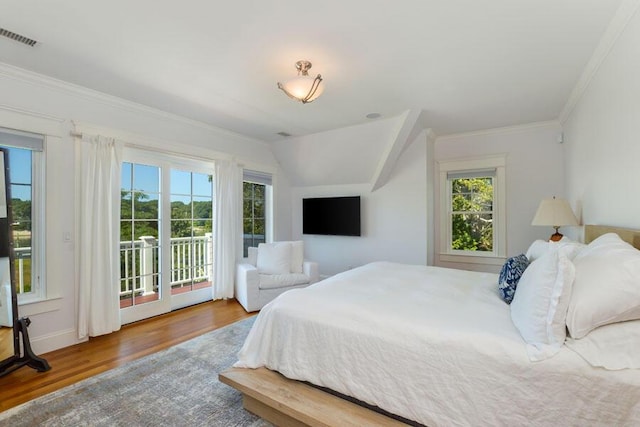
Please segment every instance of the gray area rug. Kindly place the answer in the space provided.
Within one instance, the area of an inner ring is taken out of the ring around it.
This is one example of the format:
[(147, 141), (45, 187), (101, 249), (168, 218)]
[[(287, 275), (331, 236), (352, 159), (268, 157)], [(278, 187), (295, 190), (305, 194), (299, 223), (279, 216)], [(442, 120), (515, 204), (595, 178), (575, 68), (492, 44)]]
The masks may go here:
[(85, 380), (1, 413), (0, 426), (211, 426), (244, 426), (261, 427), (272, 425), (243, 410), (241, 393), (217, 380), (218, 373), (231, 366), (237, 359), (237, 354), (255, 319), (252, 317), (214, 331)]

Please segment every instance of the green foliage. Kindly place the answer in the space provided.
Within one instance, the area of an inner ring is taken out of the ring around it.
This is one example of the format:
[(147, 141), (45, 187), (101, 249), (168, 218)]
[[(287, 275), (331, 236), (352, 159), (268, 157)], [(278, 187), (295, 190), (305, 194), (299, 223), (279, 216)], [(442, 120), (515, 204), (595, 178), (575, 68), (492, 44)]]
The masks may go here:
[[(19, 271), (19, 265), (21, 261), (23, 266), (22, 275), (23, 273), (24, 293), (31, 292), (32, 288), (31, 275), (31, 258), (29, 257), (21, 260), (16, 258), (14, 261), (14, 266), (16, 274), (17, 275)], [(20, 294), (19, 283), (16, 277), (15, 286), (16, 284), (16, 292)]]
[(213, 212), (211, 199), (204, 201), (194, 201), (190, 203), (184, 203), (180, 201), (175, 201), (171, 203), (171, 238), (184, 237), (191, 237), (193, 232), (193, 236), (202, 236), (206, 233), (212, 232), (213, 225), (212, 218)]
[[(142, 236), (150, 236), (159, 237), (158, 230), (158, 199), (151, 200), (149, 195), (143, 192), (135, 191), (131, 192), (127, 191), (121, 191), (121, 213), (120, 236), (120, 241), (127, 241), (136, 240)], [(134, 220), (145, 219), (149, 221), (134, 221)]]
[(12, 230), (23, 231), (31, 231), (31, 200), (24, 200), (13, 198), (11, 201), (11, 211), (13, 224), (12, 225)]
[[(121, 241), (137, 240), (142, 236), (153, 236), (159, 239), (159, 204), (158, 200), (143, 192), (137, 191), (130, 192), (121, 190), (121, 216), (120, 235)], [(212, 220), (213, 212), (211, 200), (202, 200), (189, 203), (184, 203), (180, 201), (171, 202), (171, 237), (190, 237), (193, 229), (193, 236), (200, 236), (212, 231), (213, 222)]]
[(265, 234), (265, 205), (266, 193), (265, 195), (266, 185), (244, 182), (243, 185), (243, 228), (244, 234), (263, 235)]
[(462, 178), (452, 180), (452, 249), (457, 250), (482, 251), (493, 251), (493, 180), (489, 177), (484, 178)]

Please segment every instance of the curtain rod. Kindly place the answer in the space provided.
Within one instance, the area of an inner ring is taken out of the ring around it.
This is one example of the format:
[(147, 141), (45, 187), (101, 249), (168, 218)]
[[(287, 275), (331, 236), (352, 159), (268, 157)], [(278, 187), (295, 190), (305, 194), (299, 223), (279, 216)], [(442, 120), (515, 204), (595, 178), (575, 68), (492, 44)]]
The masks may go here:
[[(132, 143), (126, 141), (122, 141), (127, 148), (143, 150), (155, 152), (161, 154), (167, 154), (198, 161), (212, 161), (223, 160), (223, 158), (216, 158), (202, 157), (190, 155), (185, 153), (168, 150)], [(70, 134), (73, 137), (79, 138), (83, 138), (84, 134), (82, 133), (71, 131)], [(239, 166), (244, 168), (244, 165), (239, 163)]]

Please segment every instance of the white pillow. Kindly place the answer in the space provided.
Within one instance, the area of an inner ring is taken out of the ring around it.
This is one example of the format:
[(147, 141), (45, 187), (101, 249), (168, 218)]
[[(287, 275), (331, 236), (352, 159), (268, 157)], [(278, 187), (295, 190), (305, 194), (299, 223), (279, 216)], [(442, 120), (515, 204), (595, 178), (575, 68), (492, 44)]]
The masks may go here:
[(640, 369), (640, 327), (640, 320), (610, 324), (597, 328), (581, 339), (568, 338), (565, 345), (578, 354), (590, 364), (595, 367), (602, 367), (609, 370), (632, 369)]
[(565, 320), (574, 274), (574, 268), (572, 263), (559, 247), (555, 247), (529, 265), (523, 274), (518, 284), (511, 306), (511, 317), (514, 324), (527, 344), (527, 353), (531, 361), (540, 361), (551, 357), (557, 353), (564, 343), (566, 336)]
[(560, 241), (555, 243), (562, 252), (568, 258), (573, 261), (575, 258), (587, 245), (577, 242), (572, 241), (564, 238)]
[(530, 262), (532, 262), (545, 254), (554, 247), (562, 247), (566, 256), (571, 260), (584, 248), (587, 246), (582, 243), (576, 242), (564, 236), (560, 241), (556, 242), (540, 240), (534, 241), (527, 250), (526, 255)]
[(593, 329), (608, 324), (628, 320), (640, 319), (640, 252), (624, 241), (615, 233), (609, 233), (597, 238), (578, 254), (574, 260), (576, 275), (573, 292), (567, 314), (567, 324), (571, 337), (578, 339), (583, 337)]
[(275, 242), (273, 243), (260, 243), (258, 246), (258, 252), (256, 265), (259, 274), (286, 274), (290, 273), (291, 255), (291, 242)]
[(539, 258), (548, 252), (551, 247), (551, 242), (542, 240), (535, 240), (529, 247), (525, 255), (530, 260), (528, 261), (532, 262)]
[(290, 267), (291, 273), (296, 273), (300, 274), (303, 272), (304, 250), (304, 241), (291, 241), (291, 260)]

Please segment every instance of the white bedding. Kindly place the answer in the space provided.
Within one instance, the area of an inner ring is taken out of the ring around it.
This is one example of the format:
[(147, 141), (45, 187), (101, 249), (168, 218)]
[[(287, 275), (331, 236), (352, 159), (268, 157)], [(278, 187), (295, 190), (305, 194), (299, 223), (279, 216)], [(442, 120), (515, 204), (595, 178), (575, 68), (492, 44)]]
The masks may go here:
[(256, 368), (264, 366), (288, 377), (326, 387), (425, 425), (640, 425), (640, 370), (608, 371), (591, 366), (565, 346), (551, 359), (535, 363), (529, 362), (523, 341), (511, 321), (509, 307), (496, 294), (497, 275), (493, 274), (382, 262), (376, 262), (332, 277), (307, 288), (288, 291), (262, 309), (240, 353), (236, 367)]

